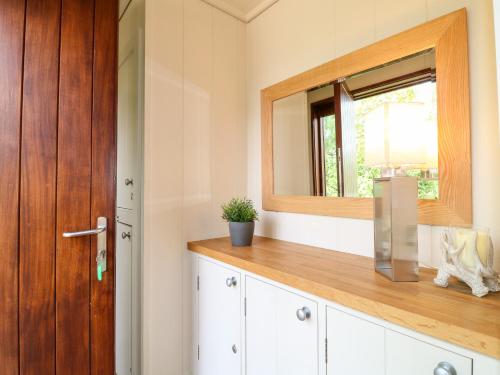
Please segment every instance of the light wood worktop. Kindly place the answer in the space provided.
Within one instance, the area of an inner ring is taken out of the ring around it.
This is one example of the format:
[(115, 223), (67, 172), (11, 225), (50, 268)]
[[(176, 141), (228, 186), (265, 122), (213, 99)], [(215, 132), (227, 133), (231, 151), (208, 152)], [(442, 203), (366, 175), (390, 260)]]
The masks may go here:
[(374, 271), (372, 258), (365, 257), (288, 242), (256, 236), (251, 247), (232, 248), (229, 238), (220, 238), (187, 243), (190, 250), (303, 291), (385, 320), (463, 347), (500, 359), (500, 293), (492, 294), (482, 298), (472, 296), (465, 285), (456, 281), (445, 289), (433, 285), (434, 270), (421, 269), (421, 282), (394, 283)]

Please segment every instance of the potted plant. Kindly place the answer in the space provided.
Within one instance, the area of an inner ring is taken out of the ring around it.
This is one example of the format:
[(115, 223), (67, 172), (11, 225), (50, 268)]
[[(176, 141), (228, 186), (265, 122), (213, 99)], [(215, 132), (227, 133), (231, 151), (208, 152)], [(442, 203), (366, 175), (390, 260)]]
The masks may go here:
[(229, 227), (232, 245), (235, 246), (250, 246), (252, 242), (255, 224), (254, 222), (258, 219), (258, 214), (253, 205), (253, 203), (250, 199), (244, 198), (233, 198), (227, 203), (222, 205), (223, 215), (222, 213), (222, 218), (229, 223)]

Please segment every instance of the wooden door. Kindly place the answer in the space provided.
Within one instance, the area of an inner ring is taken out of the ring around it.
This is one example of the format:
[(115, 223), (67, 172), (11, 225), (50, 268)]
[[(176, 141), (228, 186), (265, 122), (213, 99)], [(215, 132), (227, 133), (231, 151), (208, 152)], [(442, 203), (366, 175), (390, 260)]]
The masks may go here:
[[(0, 0), (0, 169), (0, 299), (0, 361), (3, 374), (114, 374), (114, 222), (116, 151), (117, 2), (108, 0)], [(62, 238), (63, 232), (95, 228), (99, 215), (108, 218), (107, 269), (101, 282), (96, 277), (96, 237)]]
[(199, 332), (198, 342), (199, 346), (199, 375), (234, 375), (241, 374), (241, 299), (240, 274), (236, 272), (206, 260), (200, 258), (198, 263), (199, 271), (199, 293), (198, 298), (199, 314), (198, 318)]
[[(246, 361), (247, 375), (313, 375), (319, 373), (318, 324), (317, 302), (247, 276), (246, 281)], [(300, 317), (298, 310), (308, 309), (309, 315)]]

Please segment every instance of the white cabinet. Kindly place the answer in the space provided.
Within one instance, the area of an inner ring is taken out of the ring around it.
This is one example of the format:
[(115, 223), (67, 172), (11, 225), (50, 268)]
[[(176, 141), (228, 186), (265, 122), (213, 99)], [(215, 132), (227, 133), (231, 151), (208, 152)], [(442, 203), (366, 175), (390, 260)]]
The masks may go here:
[[(116, 238), (116, 324), (116, 328), (115, 332), (116, 338), (116, 375), (128, 375), (132, 373), (132, 320), (132, 313), (133, 309), (132, 300), (132, 245), (131, 236), (132, 226), (117, 222), (116, 230), (119, 235)], [(128, 236), (121, 236), (122, 232), (130, 235)]]
[[(319, 297), (305, 295), (300, 291), (206, 257), (197, 256), (199, 280), (198, 303), (198, 335), (199, 351), (197, 375), (406, 375), (433, 375), (437, 366), (442, 363), (453, 366), (457, 375), (499, 375), (500, 361), (412, 331), (325, 300)], [(445, 370), (435, 374), (447, 374)]]
[(139, 175), (138, 171), (141, 159), (141, 141), (140, 137), (141, 131), (142, 102), (141, 87), (142, 82), (141, 67), (142, 50), (140, 29), (135, 24), (139, 11), (132, 6), (127, 12), (120, 24), (120, 39), (118, 81), (117, 143), (117, 207), (128, 209), (135, 209), (139, 183)]
[(117, 166), (116, 187), (117, 191), (116, 210), (117, 229), (116, 234), (116, 317), (115, 321), (116, 349), (115, 361), (118, 375), (127, 374), (137, 375), (141, 373), (142, 363), (141, 358), (142, 348), (141, 287), (141, 261), (142, 257), (141, 222), (142, 209), (141, 204), (142, 166), (143, 90), (144, 72), (143, 68), (144, 54), (143, 32), (144, 26), (144, 0), (120, 0), (118, 85), (117, 128)]
[(311, 375), (318, 374), (318, 310), (316, 302), (248, 276), (246, 282), (246, 375)]
[(199, 289), (198, 294), (198, 315), (199, 334), (198, 338), (199, 348), (199, 375), (234, 375), (241, 374), (241, 297), (240, 274), (222, 266), (200, 258), (198, 264)]
[[(384, 327), (372, 323), (335, 309), (327, 307), (327, 323), (328, 355), (327, 372), (328, 375), (341, 375), (345, 374), (354, 375), (385, 375)], [(404, 372), (400, 374), (408, 374)]]
[(402, 374), (409, 375), (430, 375), (434, 374), (434, 370), (440, 362), (445, 362), (454, 367), (457, 375), (472, 375), (472, 360), (466, 357), (429, 344), (399, 333), (388, 329), (387, 328), (385, 341), (386, 357), (386, 375), (398, 375)]
[(445, 366), (452, 365), (458, 375), (472, 375), (472, 359), (410, 337), (379, 325), (332, 308), (327, 308), (327, 326), (328, 354), (327, 375), (343, 374), (358, 375), (368, 374), (373, 375), (433, 375), (435, 368), (444, 361)]

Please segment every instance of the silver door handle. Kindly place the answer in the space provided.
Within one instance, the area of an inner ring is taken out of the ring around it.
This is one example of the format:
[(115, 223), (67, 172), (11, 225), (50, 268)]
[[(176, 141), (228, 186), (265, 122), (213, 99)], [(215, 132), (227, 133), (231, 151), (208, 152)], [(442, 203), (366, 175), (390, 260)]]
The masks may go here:
[(102, 233), (106, 230), (106, 226), (102, 227), (99, 227), (95, 229), (86, 230), (70, 232), (64, 232), (62, 236), (65, 238), (82, 237), (82, 236), (95, 235)]
[(63, 238), (72, 238), (93, 235), (97, 235), (97, 254), (96, 258), (97, 268), (96, 266), (98, 280), (101, 281), (102, 279), (102, 272), (106, 272), (107, 268), (107, 217), (97, 217), (97, 228), (88, 230), (69, 232), (63, 232)]

